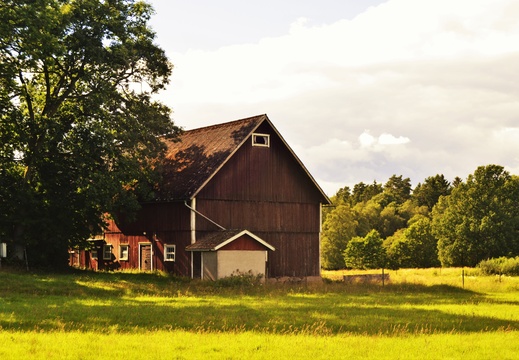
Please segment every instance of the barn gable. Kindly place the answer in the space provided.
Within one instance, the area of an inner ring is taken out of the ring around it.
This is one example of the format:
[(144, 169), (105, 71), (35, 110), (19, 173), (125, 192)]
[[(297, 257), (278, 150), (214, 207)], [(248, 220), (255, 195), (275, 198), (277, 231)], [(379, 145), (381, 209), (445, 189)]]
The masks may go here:
[(285, 150), (302, 171), (304, 177), (311, 183), (314, 190), (319, 192), (320, 202), (330, 204), (329, 199), (303, 164), (270, 121), (265, 114), (244, 119), (207, 127), (186, 131), (179, 142), (167, 141), (168, 148), (166, 157), (161, 166), (163, 178), (157, 189), (157, 200), (166, 201), (183, 199), (187, 200), (196, 197), (219, 171), (227, 163), (232, 159), (235, 154), (245, 143), (249, 141), (259, 147), (269, 147), (262, 142), (269, 141), (270, 132), (280, 141)]

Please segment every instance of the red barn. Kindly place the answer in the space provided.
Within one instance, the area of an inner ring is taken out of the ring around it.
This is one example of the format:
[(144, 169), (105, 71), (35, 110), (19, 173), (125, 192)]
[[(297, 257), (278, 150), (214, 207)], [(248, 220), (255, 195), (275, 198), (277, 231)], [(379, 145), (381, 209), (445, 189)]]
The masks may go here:
[(159, 270), (195, 278), (219, 278), (227, 275), (235, 267), (236, 272), (260, 273), (270, 277), (309, 277), (320, 276), (320, 250), (321, 206), (331, 202), (265, 114), (253, 117), (183, 132), (180, 142), (169, 142), (166, 158), (161, 167), (163, 179), (157, 190), (155, 202), (143, 203), (134, 223), (111, 222), (102, 238), (92, 240), (92, 251), (80, 252), (71, 262), (83, 267), (102, 269), (119, 268), (124, 269)]

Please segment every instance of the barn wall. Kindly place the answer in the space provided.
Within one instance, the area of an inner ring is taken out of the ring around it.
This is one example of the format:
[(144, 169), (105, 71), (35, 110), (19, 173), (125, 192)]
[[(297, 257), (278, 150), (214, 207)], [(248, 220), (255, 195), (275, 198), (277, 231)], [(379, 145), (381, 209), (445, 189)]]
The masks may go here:
[[(250, 202), (197, 200), (197, 209), (218, 223), (227, 228), (247, 229), (274, 247), (275, 251), (269, 251), (268, 277), (290, 276), (320, 276), (320, 242), (319, 238), (320, 224), (320, 206), (315, 204), (293, 204), (269, 202)], [(197, 222), (197, 238), (201, 238), (209, 232), (216, 230), (213, 224), (198, 217)]]
[[(191, 276), (191, 254), (185, 251), (185, 247), (191, 243), (190, 210), (181, 202), (144, 204), (133, 222), (121, 218), (119, 222), (110, 221), (108, 228), (104, 235), (104, 243), (112, 245), (112, 260), (103, 260), (101, 251), (99, 249), (98, 260), (93, 263), (85, 261), (80, 265), (83, 267), (100, 269), (98, 270), (135, 269), (140, 269), (139, 256), (140, 244), (151, 244), (153, 269), (172, 273), (183, 276)], [(175, 262), (164, 261), (164, 244), (176, 245)], [(124, 244), (129, 246), (129, 253), (128, 260), (121, 260), (119, 256), (119, 247)], [(87, 251), (85, 257), (89, 255)]]
[(207, 185), (202, 190), (196, 198), (268, 201), (310, 203), (318, 203), (324, 200), (322, 195), (300, 165), (294, 158), (280, 138), (276, 135), (267, 123), (266, 123), (255, 132), (270, 134), (270, 147), (264, 147), (252, 146), (250, 137)]
[[(271, 202), (267, 201), (245, 201), (197, 199), (197, 210), (209, 217), (217, 223), (228, 229), (240, 229), (244, 228), (253, 232), (260, 231), (282, 232), (313, 233), (319, 233), (320, 229), (320, 204)], [(197, 217), (197, 231), (213, 231), (217, 229), (215, 225), (207, 221), (200, 217)]]
[[(244, 144), (200, 192), (197, 197), (197, 210), (225, 228), (232, 229), (248, 229), (275, 247), (277, 251), (269, 252), (268, 275), (272, 277), (285, 276), (320, 276), (320, 203), (326, 201), (313, 182), (288, 150), (280, 138), (276, 136), (266, 122), (257, 132), (270, 134), (271, 146), (268, 148), (252, 146), (250, 139)], [(197, 217), (197, 239), (207, 232), (216, 230), (214, 224)]]

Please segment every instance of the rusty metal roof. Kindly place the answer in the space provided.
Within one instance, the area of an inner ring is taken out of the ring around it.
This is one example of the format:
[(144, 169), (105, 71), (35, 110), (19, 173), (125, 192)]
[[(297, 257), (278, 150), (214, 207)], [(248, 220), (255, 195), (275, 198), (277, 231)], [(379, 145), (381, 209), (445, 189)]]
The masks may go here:
[(182, 135), (179, 142), (167, 141), (168, 147), (165, 160), (161, 166), (162, 180), (157, 193), (156, 200), (183, 200), (192, 198), (209, 180), (262, 122), (268, 119), (266, 114), (216, 125), (185, 131)]

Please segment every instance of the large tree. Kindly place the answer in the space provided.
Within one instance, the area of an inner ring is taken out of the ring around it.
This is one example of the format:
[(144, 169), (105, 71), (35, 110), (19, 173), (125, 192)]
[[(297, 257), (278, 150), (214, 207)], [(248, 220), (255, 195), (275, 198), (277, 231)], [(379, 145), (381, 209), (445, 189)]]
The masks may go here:
[(465, 182), (460, 183), (454, 188), (449, 196), (442, 197), (433, 209), (433, 231), (438, 240), (438, 251), (440, 260), (443, 266), (474, 266), (483, 260), (495, 257), (519, 255), (519, 214), (517, 210), (519, 206), (519, 178), (510, 175), (502, 166), (494, 165), (480, 166)]
[(0, 234), (16, 248), (23, 248), (31, 262), (49, 265), (62, 265), (66, 263), (67, 250), (103, 227), (103, 214), (136, 207), (138, 197), (149, 193), (144, 185), (153, 181), (153, 163), (165, 148), (160, 137), (175, 138), (179, 130), (170, 119), (170, 109), (151, 97), (168, 83), (172, 67), (164, 53), (154, 42), (155, 35), (148, 24), (153, 9), (145, 2), (130, 0), (1, 0), (0, 5), (0, 127), (0, 212)]

